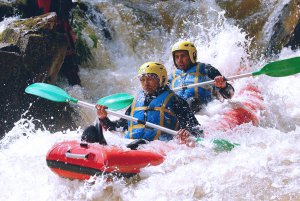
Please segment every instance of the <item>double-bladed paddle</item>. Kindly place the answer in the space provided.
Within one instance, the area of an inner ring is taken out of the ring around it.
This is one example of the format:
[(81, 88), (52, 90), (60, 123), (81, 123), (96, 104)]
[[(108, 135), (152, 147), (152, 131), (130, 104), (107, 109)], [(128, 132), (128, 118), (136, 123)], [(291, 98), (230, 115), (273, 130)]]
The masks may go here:
[[(59, 102), (69, 102), (90, 108), (95, 109), (95, 105), (81, 101), (77, 99), (70, 96), (67, 92), (60, 88), (56, 86), (44, 83), (36, 83), (29, 85), (25, 90), (26, 93), (38, 96), (52, 101)], [(110, 110), (114, 110), (114, 111), (122, 109), (130, 105), (132, 102), (134, 98), (133, 96), (125, 93), (119, 93), (108, 96), (102, 98), (97, 101), (97, 104), (99, 104), (107, 106)]]
[[(113, 110), (117, 110), (122, 109), (128, 106), (132, 103), (134, 97), (128, 94), (124, 93), (120, 93), (118, 94), (114, 94), (110, 96), (105, 97), (98, 100), (97, 103), (108, 107), (107, 113), (127, 120), (137, 122), (151, 128), (157, 129), (169, 134), (173, 135), (177, 135), (177, 131), (166, 128), (149, 122), (143, 121), (128, 115), (122, 114), (112, 111)], [(81, 101), (77, 99), (72, 97), (65, 91), (59, 87), (44, 83), (35, 83), (28, 86), (25, 90), (26, 93), (38, 96), (52, 101), (59, 102), (67, 102), (67, 103), (71, 102), (88, 108), (95, 109), (95, 105)], [(238, 144), (231, 143), (226, 140), (222, 139), (214, 139), (213, 142), (215, 146), (217, 151), (229, 151), (233, 148)], [(203, 140), (202, 138), (196, 138), (196, 142), (199, 142)]]
[[(283, 77), (296, 74), (300, 72), (300, 57), (295, 57), (291, 58), (277, 61), (271, 62), (267, 64), (259, 70), (251, 73), (247, 73), (239, 75), (234, 76), (226, 77), (227, 80), (232, 80), (241, 78), (254, 76), (261, 75), (267, 75), (273, 77)], [(212, 81), (203, 82), (174, 88), (173, 90), (176, 91), (180, 91), (178, 90), (202, 86), (214, 83), (214, 80), (210, 80)]]

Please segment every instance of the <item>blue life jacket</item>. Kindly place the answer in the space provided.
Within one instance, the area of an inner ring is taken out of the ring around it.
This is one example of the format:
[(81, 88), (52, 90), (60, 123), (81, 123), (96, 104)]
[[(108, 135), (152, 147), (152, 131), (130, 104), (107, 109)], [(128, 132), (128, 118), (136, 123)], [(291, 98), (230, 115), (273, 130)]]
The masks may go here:
[[(173, 112), (173, 107), (172, 100), (174, 97), (174, 92), (170, 90), (166, 90), (151, 101), (148, 106), (144, 106), (145, 97), (144, 92), (140, 91), (131, 106), (131, 116), (132, 116), (140, 120), (145, 121), (168, 128), (174, 130), (179, 130), (179, 122), (176, 116)], [(164, 141), (168, 141), (173, 139), (173, 135), (165, 133), (159, 130), (147, 127), (143, 124), (131, 121), (128, 121), (128, 131), (125, 136), (126, 138), (135, 139), (145, 139), (150, 141), (158, 139)]]
[[(205, 65), (204, 63), (196, 63), (196, 64), (185, 72), (179, 69), (174, 70), (172, 74), (171, 80), (172, 80), (171, 84), (172, 88), (179, 87), (202, 82), (208, 81), (211, 79), (206, 76), (204, 71)], [(212, 99), (212, 91), (211, 87), (193, 87), (195, 88), (191, 88), (183, 89), (175, 92), (179, 95), (179, 96), (188, 101), (191, 97), (192, 98), (200, 100), (200, 104), (205, 104), (211, 101)]]

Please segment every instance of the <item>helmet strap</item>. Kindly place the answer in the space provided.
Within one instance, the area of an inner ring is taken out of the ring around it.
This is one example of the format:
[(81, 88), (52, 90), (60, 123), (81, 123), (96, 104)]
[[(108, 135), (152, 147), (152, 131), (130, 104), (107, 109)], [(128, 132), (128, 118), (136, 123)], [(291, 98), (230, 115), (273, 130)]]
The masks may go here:
[(197, 53), (196, 52), (193, 52), (193, 59), (196, 63)]

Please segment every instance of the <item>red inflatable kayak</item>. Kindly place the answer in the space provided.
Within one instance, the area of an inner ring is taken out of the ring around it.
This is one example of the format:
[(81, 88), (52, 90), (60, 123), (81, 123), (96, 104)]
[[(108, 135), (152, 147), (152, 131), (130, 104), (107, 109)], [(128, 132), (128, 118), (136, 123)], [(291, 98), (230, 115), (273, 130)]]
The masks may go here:
[(227, 104), (231, 105), (226, 109), (223, 110), (216, 115), (215, 116), (211, 116), (209, 120), (205, 122), (202, 122), (205, 131), (215, 130), (226, 131), (230, 130), (239, 125), (246, 123), (251, 123), (255, 126), (258, 126), (260, 122), (260, 113), (265, 109), (262, 95), (258, 87), (252, 84), (248, 84), (238, 91), (235, 96), (239, 99), (236, 101), (231, 101)]
[(165, 159), (162, 155), (150, 151), (122, 149), (122, 148), (114, 146), (106, 146), (95, 143), (81, 143), (77, 141), (65, 141), (56, 144), (51, 148), (46, 157), (48, 167), (55, 173), (62, 177), (73, 179), (85, 180), (90, 178), (90, 176), (96, 175), (109, 174), (122, 177), (130, 177), (140, 172), (140, 169), (150, 165), (153, 166), (161, 164)]
[[(168, 147), (168, 143), (163, 143), (162, 149), (159, 154), (149, 150), (129, 150), (114, 146), (106, 146), (95, 143), (81, 143), (77, 141), (66, 141), (54, 145), (48, 153), (46, 158), (47, 164), (53, 172), (63, 177), (73, 179), (85, 180), (94, 175), (110, 174), (118, 176), (129, 177), (133, 176), (139, 173), (141, 168), (148, 166), (153, 166), (161, 164), (164, 160), (163, 155), (170, 150), (177, 148), (169, 145)], [(252, 85), (248, 85), (237, 93), (242, 99), (235, 103), (229, 108), (217, 115), (219, 118), (212, 118), (204, 124), (208, 132), (215, 129), (219, 130), (226, 131), (244, 123), (252, 122), (253, 125), (259, 125), (259, 118), (258, 113), (264, 109), (263, 104), (263, 99), (258, 88)]]

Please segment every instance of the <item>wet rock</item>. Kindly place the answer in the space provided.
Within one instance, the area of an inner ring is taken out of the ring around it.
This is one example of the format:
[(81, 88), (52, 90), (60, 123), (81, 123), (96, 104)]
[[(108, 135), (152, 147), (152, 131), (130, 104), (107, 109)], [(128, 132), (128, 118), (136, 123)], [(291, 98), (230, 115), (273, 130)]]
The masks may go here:
[(16, 45), (8, 43), (0, 43), (0, 49), (1, 51), (10, 52), (20, 53), (20, 48)]
[(289, 46), (294, 50), (300, 48), (300, 21), (299, 21), (292, 36), (289, 41), (286, 45), (286, 47), (290, 47)]
[(4, 2), (0, 2), (0, 21), (2, 21), (5, 17), (12, 16), (14, 13), (14, 9), (12, 5), (8, 3)]
[(269, 15), (268, 10), (265, 10), (264, 7), (260, 1), (261, 0), (247, 0), (241, 1), (235, 0), (231, 1), (221, 0), (217, 0), (218, 5), (227, 12), (225, 14), (226, 17), (235, 19), (238, 25), (244, 29), (251, 38), (253, 37), (257, 39), (261, 36), (259, 31), (262, 30), (264, 25), (267, 20)]
[(261, 9), (261, 5), (260, 0), (247, 0), (239, 1), (217, 0), (217, 2), (221, 8), (225, 9), (226, 11), (226, 16), (232, 18), (239, 20), (245, 19), (246, 18), (256, 13)]
[[(297, 40), (297, 38), (292, 39), (293, 36), (297, 36), (299, 34), (297, 31), (297, 26), (300, 22), (300, 1), (296, 0), (293, 0), (287, 4), (282, 11), (281, 15), (279, 17), (278, 21), (273, 28), (273, 33), (270, 40), (268, 44), (267, 51), (268, 54), (278, 53), (283, 47), (288, 45), (290, 40), (292, 44), (291, 38), (295, 43)], [(293, 44), (293, 46), (299, 46), (300, 44)]]
[[(278, 10), (278, 12), (281, 12), (274, 26), (270, 23), (270, 18), (275, 18), (272, 17), (274, 10), (272, 9), (268, 9), (270, 3), (257, 0), (242, 0), (244, 1), (236, 0), (229, 1), (223, 0), (216, 0), (219, 6), (226, 11), (225, 16), (231, 18), (235, 19), (237, 24), (243, 28), (248, 34), (249, 37), (253, 39), (252, 48), (253, 49), (261, 50), (258, 52), (266, 54), (268, 56), (273, 54), (277, 54), (283, 47), (291, 45), (294, 47), (299, 46), (297, 40), (297, 36), (298, 36), (296, 27), (300, 20), (300, 0), (292, 0), (284, 6), (283, 10)], [(270, 2), (273, 4), (272, 7), (276, 8), (282, 4), (282, 2)], [(266, 26), (271, 26), (270, 31), (265, 30)]]
[(75, 124), (72, 119), (73, 110), (68, 105), (44, 100), (24, 93), (25, 88), (30, 84), (36, 82), (43, 82), (54, 83), (64, 60), (67, 48), (67, 42), (64, 35), (55, 31), (55, 25), (57, 18), (56, 13), (50, 13), (41, 16), (19, 20), (12, 23), (0, 34), (0, 85), (1, 89), (0, 96), (0, 110), (1, 116), (0, 121), (5, 123), (0, 129), (0, 134), (3, 134), (11, 129), (14, 122), (20, 119), (22, 114), (28, 110), (30, 103), (33, 103), (26, 115), (40, 120), (40, 126), (44, 125), (47, 128), (53, 131), (59, 130), (63, 128), (74, 128)]

